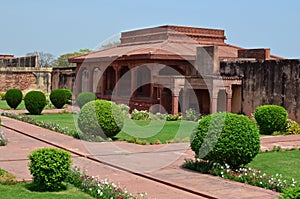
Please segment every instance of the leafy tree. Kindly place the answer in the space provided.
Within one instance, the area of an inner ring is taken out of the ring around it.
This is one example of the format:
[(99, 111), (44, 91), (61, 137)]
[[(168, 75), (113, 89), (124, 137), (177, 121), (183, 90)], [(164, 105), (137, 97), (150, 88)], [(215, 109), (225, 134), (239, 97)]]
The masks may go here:
[(26, 56), (32, 56), (37, 55), (38, 57), (38, 66), (41, 67), (52, 67), (54, 60), (55, 60), (54, 55), (50, 54), (52, 53), (47, 53), (40, 51), (41, 52), (34, 51), (36, 52), (31, 52), (26, 54)]
[(69, 57), (76, 56), (84, 54), (91, 52), (92, 52), (92, 50), (85, 48), (83, 49), (81, 49), (77, 52), (68, 53), (60, 55), (56, 60), (55, 60), (53, 65), (56, 66), (71, 66), (75, 64), (73, 63), (69, 63), (68, 60)]

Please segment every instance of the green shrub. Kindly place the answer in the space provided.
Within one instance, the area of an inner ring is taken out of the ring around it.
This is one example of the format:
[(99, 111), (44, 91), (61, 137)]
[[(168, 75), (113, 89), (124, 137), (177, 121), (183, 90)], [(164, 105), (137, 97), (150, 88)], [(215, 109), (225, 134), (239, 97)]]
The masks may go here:
[(166, 120), (166, 118), (168, 114), (163, 114), (159, 112), (158, 112), (155, 114), (151, 115), (151, 119), (156, 120)]
[(56, 89), (52, 91), (50, 95), (50, 100), (53, 105), (57, 108), (60, 109), (65, 105), (67, 101), (66, 92), (62, 89)]
[(291, 135), (292, 134), (300, 134), (300, 126), (297, 122), (290, 119), (288, 119), (287, 123), (286, 130), (285, 134)]
[(62, 89), (65, 91), (66, 99), (66, 104), (72, 104), (72, 96), (73, 94), (71, 90), (69, 89)]
[(46, 105), (46, 99), (45, 94), (40, 91), (31, 91), (27, 93), (24, 99), (26, 109), (32, 114), (37, 115), (41, 114), (42, 111)]
[(166, 121), (174, 121), (181, 120), (182, 119), (182, 115), (180, 113), (175, 115), (169, 114), (167, 114), (166, 119)]
[(79, 114), (78, 121), (78, 126), (83, 133), (88, 135), (95, 136), (100, 136), (104, 138), (108, 137), (111, 138), (118, 134), (121, 130), (123, 126), (124, 117), (120, 108), (114, 102), (102, 100), (96, 100), (86, 103), (82, 108)]
[(285, 131), (285, 129), (287, 124), (288, 114), (286, 110), (283, 107), (275, 105), (263, 105), (258, 107), (257, 107), (254, 113), (254, 117), (259, 127), (260, 133), (262, 134), (271, 135), (273, 132), (278, 131)]
[(90, 92), (83, 92), (79, 94), (77, 98), (78, 106), (81, 108), (87, 103), (91, 101), (93, 101), (97, 99), (96, 95), (94, 93)]
[(6, 92), (5, 97), (7, 103), (11, 108), (16, 109), (22, 101), (23, 95), (21, 90), (19, 89), (10, 89)]
[(61, 89), (65, 92), (66, 98), (66, 99), (71, 100), (72, 98), (73, 93), (72, 92), (70, 89), (65, 89), (67, 88), (63, 89)]
[(258, 153), (260, 149), (260, 141), (259, 132), (254, 122), (245, 116), (229, 113), (218, 113), (209, 115), (202, 118), (199, 122), (198, 127), (194, 131), (191, 137), (191, 148), (195, 153), (197, 158), (201, 158), (205, 160), (222, 164), (226, 163), (231, 166), (235, 168), (240, 166), (245, 165), (251, 161)]
[(285, 190), (282, 195), (280, 195), (279, 199), (300, 199), (300, 186), (295, 187), (291, 188)]
[(124, 116), (124, 117), (128, 117), (129, 115), (130, 107), (124, 104), (120, 104), (117, 106), (119, 106)]
[(186, 110), (184, 118), (184, 120), (191, 121), (197, 121), (201, 118), (201, 114), (196, 112), (194, 109), (190, 108), (187, 110)]
[(134, 120), (150, 120), (150, 113), (148, 111), (144, 110), (139, 111), (136, 109), (134, 109), (131, 114), (131, 119)]
[(41, 191), (56, 191), (60, 190), (64, 187), (62, 183), (68, 175), (70, 171), (71, 161), (71, 157), (69, 153), (63, 150), (54, 148), (42, 148), (32, 152), (28, 157), (30, 161), (29, 166), (30, 172), (33, 176), (33, 182), (36, 187)]
[(0, 184), (10, 185), (18, 183), (17, 182), (16, 177), (12, 174), (0, 168)]

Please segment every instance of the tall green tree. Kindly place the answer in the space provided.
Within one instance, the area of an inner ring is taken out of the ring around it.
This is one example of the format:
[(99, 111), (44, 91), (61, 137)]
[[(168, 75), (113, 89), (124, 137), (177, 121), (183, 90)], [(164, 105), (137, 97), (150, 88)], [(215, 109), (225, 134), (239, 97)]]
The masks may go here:
[(74, 63), (69, 63), (68, 60), (69, 57), (76, 56), (84, 54), (91, 52), (92, 52), (92, 50), (85, 48), (84, 49), (80, 49), (80, 50), (76, 52), (68, 53), (60, 55), (57, 59), (54, 60), (53, 66), (59, 67), (62, 66), (74, 66)]

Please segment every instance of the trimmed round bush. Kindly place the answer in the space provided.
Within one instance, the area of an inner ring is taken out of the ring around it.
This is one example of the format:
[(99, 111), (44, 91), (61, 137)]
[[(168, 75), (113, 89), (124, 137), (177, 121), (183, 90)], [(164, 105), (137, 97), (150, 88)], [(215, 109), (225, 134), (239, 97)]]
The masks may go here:
[(19, 89), (10, 89), (6, 92), (5, 97), (7, 103), (11, 108), (16, 109), (22, 101), (23, 95), (21, 90)]
[(57, 108), (59, 109), (63, 107), (66, 103), (67, 101), (66, 92), (62, 89), (57, 89), (53, 90), (50, 94), (50, 100), (53, 105)]
[(223, 164), (227, 164), (235, 168), (248, 164), (258, 153), (260, 149), (260, 140), (259, 131), (257, 127), (254, 122), (245, 116), (236, 114), (228, 113), (222, 112), (224, 113), (217, 113), (210, 115), (204, 117), (199, 121), (198, 126), (195, 130), (191, 138), (191, 148), (195, 153), (197, 158), (199, 158), (213, 162)]
[(25, 96), (24, 100), (26, 109), (32, 114), (37, 115), (41, 114), (42, 111), (46, 105), (46, 98), (44, 93), (40, 91), (29, 91)]
[(73, 94), (71, 90), (67, 89), (62, 89), (65, 91), (66, 99), (66, 104), (72, 104), (72, 96)]
[(86, 135), (91, 136), (99, 136), (103, 138), (107, 137), (111, 138), (118, 134), (121, 130), (123, 126), (124, 118), (120, 107), (113, 102), (104, 100), (96, 100), (86, 103), (82, 108), (79, 114), (78, 121), (78, 126), (82, 132)]
[(37, 188), (41, 191), (56, 191), (60, 190), (65, 187), (62, 183), (67, 177), (70, 170), (71, 162), (71, 155), (67, 152), (63, 150), (54, 148), (42, 148), (34, 151), (28, 156), (30, 160), (29, 167), (30, 172), (33, 176), (33, 182)]
[(90, 92), (83, 92), (79, 94), (77, 98), (78, 106), (81, 108), (87, 103), (91, 101), (93, 101), (97, 99), (96, 95), (94, 93)]
[(72, 99), (72, 95), (73, 95), (72, 91), (68, 89), (61, 89), (65, 92), (66, 98), (66, 99), (71, 100)]
[(259, 127), (259, 129), (261, 134), (270, 135), (274, 132), (277, 131), (285, 131), (287, 125), (288, 119), (288, 114), (286, 110), (282, 107), (277, 105), (263, 105), (256, 108), (254, 113), (254, 117)]

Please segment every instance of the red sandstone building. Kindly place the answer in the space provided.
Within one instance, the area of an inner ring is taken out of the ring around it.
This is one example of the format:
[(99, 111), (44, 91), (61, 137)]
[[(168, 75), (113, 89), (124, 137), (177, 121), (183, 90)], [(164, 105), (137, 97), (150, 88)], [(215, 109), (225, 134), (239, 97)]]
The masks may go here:
[(270, 49), (245, 49), (225, 43), (226, 37), (223, 30), (180, 26), (162, 26), (125, 32), (121, 33), (121, 43), (117, 46), (70, 58), (68, 62), (77, 63), (76, 92), (91, 91), (97, 94), (98, 98), (111, 100), (127, 104), (133, 109), (145, 110), (156, 104), (161, 106), (152, 107), (152, 111), (164, 111), (174, 114), (193, 108), (204, 114), (213, 113), (218, 111), (243, 112), (243, 89), (242, 82), (243, 76), (236, 72), (231, 74), (230, 64), (220, 68), (221, 63), (238, 62), (263, 62), (267, 60), (278, 60), (282, 58), (270, 55)]

